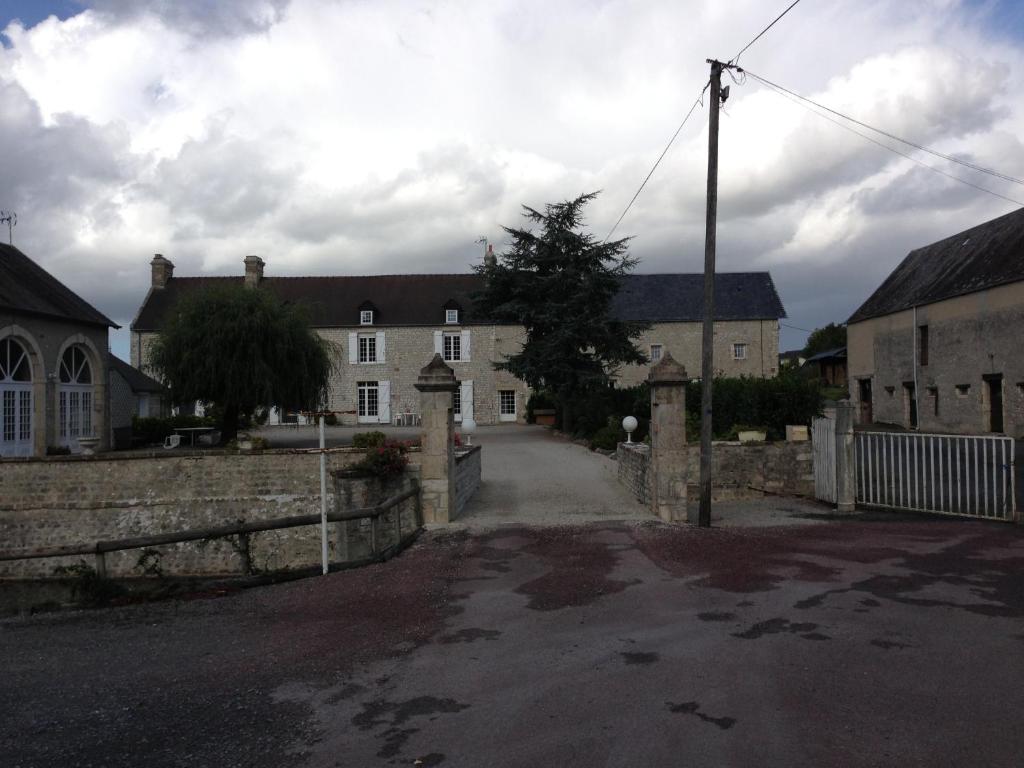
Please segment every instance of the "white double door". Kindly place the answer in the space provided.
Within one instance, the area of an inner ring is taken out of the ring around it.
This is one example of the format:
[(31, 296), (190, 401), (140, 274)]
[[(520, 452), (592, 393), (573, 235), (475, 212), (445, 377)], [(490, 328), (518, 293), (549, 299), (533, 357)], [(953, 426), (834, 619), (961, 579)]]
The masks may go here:
[(370, 423), (389, 424), (391, 420), (391, 412), (390, 401), (391, 397), (389, 381), (366, 381), (357, 383), (357, 419), (359, 423)]
[(33, 451), (33, 398), (32, 385), (28, 383), (0, 383), (0, 456), (31, 456)]
[(69, 447), (73, 452), (79, 450), (78, 438), (90, 437), (94, 436), (93, 421), (93, 385), (69, 384), (62, 384), (59, 390), (60, 445)]

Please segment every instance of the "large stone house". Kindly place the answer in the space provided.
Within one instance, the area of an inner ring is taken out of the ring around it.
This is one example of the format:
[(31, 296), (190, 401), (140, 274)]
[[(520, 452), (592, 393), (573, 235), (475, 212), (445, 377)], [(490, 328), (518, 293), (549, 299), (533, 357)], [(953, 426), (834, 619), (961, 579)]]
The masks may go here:
[(50, 447), (62, 447), (75, 452), (80, 451), (79, 439), (97, 437), (101, 449), (109, 446), (108, 329), (116, 325), (15, 247), (0, 244), (0, 456), (43, 456)]
[(1024, 325), (1024, 209), (1020, 209), (911, 252), (848, 321), (848, 362), (850, 393), (862, 423), (884, 422), (930, 431), (968, 434), (988, 432), (1024, 437), (1024, 364), (1019, 347)]
[[(472, 416), (479, 424), (524, 421), (529, 388), (510, 374), (494, 370), (493, 363), (519, 350), (525, 336), (522, 326), (497, 324), (475, 314), (472, 295), (482, 287), (482, 278), (474, 274), (301, 277), (264, 277), (264, 261), (252, 255), (245, 259), (245, 277), (174, 277), (172, 263), (158, 254), (151, 262), (152, 285), (132, 326), (131, 361), (145, 371), (149, 342), (160, 333), (164, 317), (180, 296), (218, 281), (235, 281), (272, 291), (282, 299), (307, 304), (315, 331), (334, 345), (341, 363), (330, 384), (328, 409), (340, 414), (343, 423), (414, 423), (419, 410), (419, 393), (413, 386), (420, 369), (438, 352), (453, 368), (462, 385), (455, 398), (455, 419)], [(774, 376), (778, 368), (778, 321), (785, 313), (768, 273), (719, 274), (716, 297), (716, 369), (728, 375)], [(613, 308), (618, 317), (652, 324), (640, 341), (641, 348), (655, 360), (668, 351), (694, 375), (700, 374), (702, 279), (701, 275), (669, 274), (627, 276)], [(630, 366), (618, 372), (618, 380), (623, 387), (641, 382), (647, 375), (647, 367)]]

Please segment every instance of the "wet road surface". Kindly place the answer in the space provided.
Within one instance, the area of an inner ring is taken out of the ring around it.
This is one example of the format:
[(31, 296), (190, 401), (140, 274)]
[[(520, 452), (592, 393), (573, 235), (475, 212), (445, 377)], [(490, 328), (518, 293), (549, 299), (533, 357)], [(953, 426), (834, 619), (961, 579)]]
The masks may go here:
[(0, 762), (5, 766), (360, 766), (395, 765), (474, 766), (1019, 766), (1024, 733), (1014, 722), (1024, 702), (1024, 531), (1010, 526), (963, 521), (852, 520), (811, 526), (699, 530), (642, 522), (428, 533), (401, 557), (383, 565), (216, 598), (0, 621)]

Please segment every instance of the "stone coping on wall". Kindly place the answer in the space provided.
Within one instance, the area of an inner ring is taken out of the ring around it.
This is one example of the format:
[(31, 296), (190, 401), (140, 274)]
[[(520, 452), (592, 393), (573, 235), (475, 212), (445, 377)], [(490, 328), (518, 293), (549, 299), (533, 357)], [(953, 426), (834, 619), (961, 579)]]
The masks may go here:
[(482, 447), (480, 444), (470, 446), (464, 446), (460, 448), (456, 448), (455, 455), (455, 460), (457, 464), (461, 462), (474, 453), (480, 451)]
[[(155, 450), (119, 451), (96, 453), (91, 455), (73, 454), (25, 457), (0, 457), (0, 465), (7, 464), (78, 462), (125, 461), (145, 459), (163, 459), (198, 458), (224, 456), (298, 455), (315, 455), (320, 453), (320, 448), (272, 448), (247, 451), (219, 449), (183, 450), (178, 449), (170, 450), (159, 449)], [(348, 446), (323, 449), (325, 454), (363, 454), (367, 449)], [(409, 453), (417, 453), (421, 450), (419, 446), (412, 446), (407, 449)]]

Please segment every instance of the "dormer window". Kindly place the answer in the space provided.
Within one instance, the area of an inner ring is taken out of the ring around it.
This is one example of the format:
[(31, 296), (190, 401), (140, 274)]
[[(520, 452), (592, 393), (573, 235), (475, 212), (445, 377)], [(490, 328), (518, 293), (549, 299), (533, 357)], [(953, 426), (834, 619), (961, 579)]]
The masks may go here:
[(373, 325), (374, 319), (374, 310), (360, 310), (360, 325)]
[(445, 324), (458, 324), (459, 320), (459, 309), (445, 309)]

